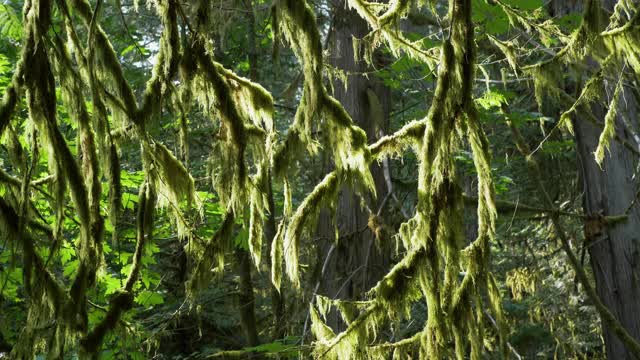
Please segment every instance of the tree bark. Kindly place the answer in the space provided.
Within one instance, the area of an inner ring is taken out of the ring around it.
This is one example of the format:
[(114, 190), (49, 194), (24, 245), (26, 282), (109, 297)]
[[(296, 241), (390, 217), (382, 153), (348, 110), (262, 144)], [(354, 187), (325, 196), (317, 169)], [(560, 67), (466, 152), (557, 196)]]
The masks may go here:
[[(319, 235), (323, 240), (320, 261), (321, 266), (332, 244), (336, 243), (318, 292), (331, 298), (348, 299), (357, 299), (381, 278), (388, 269), (391, 251), (384, 251), (385, 241), (376, 242), (375, 236), (368, 226), (370, 213), (361, 204), (362, 200), (353, 190), (345, 186), (340, 191), (335, 220), (339, 231), (339, 239), (335, 239), (334, 227), (332, 221), (326, 213), (321, 214), (319, 221)], [(371, 74), (367, 77), (362, 74), (373, 69), (369, 65), (354, 59), (353, 37), (361, 38), (369, 32), (367, 24), (355, 12), (347, 9), (343, 1), (338, 1), (335, 6), (334, 21), (330, 41), (331, 56), (328, 63), (348, 74), (346, 88), (340, 80), (334, 80), (334, 96), (345, 108), (356, 124), (365, 130), (370, 143), (380, 137), (387, 128), (389, 109), (390, 90)], [(377, 199), (369, 198), (365, 202), (374, 215), (387, 192), (382, 166), (375, 164), (370, 167), (376, 185)], [(337, 313), (330, 313), (326, 322), (336, 331), (341, 331), (346, 327)]]
[(239, 276), (238, 288), (239, 287), (238, 297), (241, 325), (245, 334), (248, 346), (257, 346), (259, 342), (254, 308), (255, 304), (251, 273), (252, 261), (248, 251), (238, 248), (234, 249), (235, 258), (237, 265), (237, 272)]
[[(284, 316), (285, 305), (283, 293), (285, 289), (278, 290), (273, 283), (269, 282), (271, 301), (271, 306), (273, 313), (273, 326), (272, 337), (274, 340), (284, 338), (286, 331), (286, 322)], [(276, 232), (275, 205), (273, 194), (271, 173), (269, 172), (268, 176), (267, 193), (269, 212), (265, 221), (264, 233), (267, 244), (267, 252), (269, 266), (273, 260), (271, 257), (271, 248)]]
[[(638, 158), (618, 141), (612, 139), (610, 149), (606, 154), (602, 168), (596, 163), (594, 155), (602, 129), (596, 126), (586, 119), (577, 118), (574, 125), (578, 166), (583, 188), (583, 211), (589, 217), (584, 223), (585, 241), (590, 257), (590, 264), (594, 274), (597, 292), (601, 300), (634, 338), (640, 340), (640, 284), (638, 275), (640, 244), (640, 208), (635, 200), (639, 182), (634, 173)], [(629, 143), (638, 145), (635, 138), (626, 125), (624, 119), (637, 119), (638, 111), (637, 103), (630, 88), (622, 92), (615, 125), (617, 135)], [(608, 359), (634, 359), (633, 355), (607, 326), (603, 323), (603, 335)], [(561, 15), (580, 10), (582, 3), (575, 1), (555, 1), (552, 5), (552, 15)], [(602, 216), (622, 215), (628, 210), (628, 217), (626, 221), (608, 225), (602, 220)], [(602, 106), (594, 103), (590, 108), (582, 111), (590, 111), (599, 119), (604, 119), (607, 110)], [(606, 0), (602, 4), (610, 12), (617, 1)], [(615, 81), (606, 84), (606, 91), (611, 96), (616, 85)]]
[[(604, 303), (613, 313), (632, 336), (640, 340), (640, 283), (638, 278), (640, 235), (640, 209), (635, 201), (638, 182), (634, 175), (635, 165), (638, 160), (631, 152), (615, 140), (611, 142), (610, 152), (606, 156), (601, 170), (596, 162), (593, 153), (597, 145), (601, 130), (586, 120), (579, 121), (575, 123), (578, 163), (584, 189), (583, 203), (584, 213), (591, 217), (585, 221), (585, 244), (588, 248), (598, 294)], [(607, 355), (608, 359), (633, 359), (632, 355), (606, 326), (602, 326)], [(616, 132), (621, 138), (633, 143), (633, 139), (625, 129), (621, 116), (626, 116), (631, 119), (636, 118), (637, 111), (631, 94), (626, 94), (627, 103), (622, 102), (619, 111), (620, 116), (616, 119)], [(624, 214), (631, 205), (627, 221), (609, 225), (601, 221), (601, 216)], [(604, 118), (605, 110), (600, 106), (592, 106), (592, 110), (600, 119)]]

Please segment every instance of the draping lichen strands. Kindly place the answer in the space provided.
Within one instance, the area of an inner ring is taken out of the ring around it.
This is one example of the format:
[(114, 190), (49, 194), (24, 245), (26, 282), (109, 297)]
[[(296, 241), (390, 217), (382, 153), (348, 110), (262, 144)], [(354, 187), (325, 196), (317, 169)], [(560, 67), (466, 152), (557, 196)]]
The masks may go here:
[(597, 164), (602, 167), (605, 156), (605, 150), (608, 150), (611, 142), (615, 136), (615, 126), (618, 113), (619, 100), (621, 95), (622, 87), (622, 81), (620, 80), (616, 87), (607, 112), (604, 119), (604, 127), (600, 136), (597, 147), (594, 153)]
[[(447, 344), (454, 342), (457, 358), (463, 358), (469, 344), (472, 358), (478, 358), (482, 353), (481, 291), (489, 290), (491, 309), (501, 324), (497, 287), (487, 275), (488, 244), (494, 233), (495, 214), (488, 146), (477, 119), (471, 95), (474, 60), (473, 30), (470, 0), (450, 0), (451, 35), (440, 48), (441, 60), (435, 99), (428, 116), (368, 147), (364, 131), (355, 125), (341, 104), (330, 95), (323, 82), (322, 46), (313, 11), (305, 0), (277, 0), (274, 6), (278, 31), (284, 35), (303, 67), (303, 95), (292, 126), (282, 146), (274, 153), (273, 98), (264, 88), (231, 72), (215, 61), (205, 32), (192, 33), (182, 42), (178, 24), (179, 1), (159, 0), (151, 2), (163, 26), (157, 61), (139, 102), (126, 79), (117, 55), (99, 23), (99, 11), (86, 0), (57, 0), (75, 63), (60, 38), (49, 39), (52, 0), (30, 0), (25, 5), (25, 52), (0, 110), (0, 132), (7, 128), (21, 91), (25, 88), (30, 119), (36, 126), (42, 144), (49, 148), (51, 170), (59, 187), (55, 193), (62, 214), (68, 190), (79, 220), (80, 236), (79, 249), (80, 267), (69, 291), (57, 283), (35, 251), (28, 215), (30, 175), (23, 178), (21, 212), (0, 198), (1, 231), (23, 238), (23, 251), (36, 298), (30, 310), (24, 349), (33, 352), (35, 329), (55, 319), (55, 340), (50, 347), (50, 357), (62, 357), (65, 346), (78, 340), (86, 357), (95, 356), (108, 332), (114, 329), (124, 312), (133, 307), (134, 287), (141, 270), (144, 245), (149, 239), (156, 204), (169, 206), (180, 236), (189, 238), (192, 230), (182, 210), (184, 204), (197, 203), (194, 182), (187, 168), (163, 145), (146, 131), (176, 93), (173, 82), (178, 75), (189, 93), (185, 98), (197, 100), (210, 118), (220, 124), (221, 149), (217, 187), (226, 215), (218, 232), (208, 241), (190, 238), (187, 248), (196, 261), (187, 289), (190, 296), (210, 279), (212, 269), (223, 270), (225, 252), (230, 249), (235, 222), (248, 202), (249, 247), (256, 266), (261, 260), (265, 183), (271, 167), (285, 179), (285, 215), (274, 238), (272, 280), (278, 288), (281, 282), (280, 265), (284, 258), (287, 274), (294, 284), (299, 285), (298, 255), (301, 238), (314, 222), (321, 207), (332, 207), (341, 186), (350, 185), (361, 193), (375, 191), (369, 168), (373, 160), (403, 153), (408, 146), (417, 152), (420, 163), (419, 203), (416, 216), (402, 226), (400, 236), (408, 254), (369, 292), (370, 300), (354, 303), (325, 301), (319, 314), (312, 308), (312, 328), (319, 341), (316, 354), (341, 359), (363, 357), (382, 358), (410, 352), (433, 358), (453, 355)], [(119, 159), (110, 121), (126, 128), (120, 141), (134, 140), (140, 142), (143, 170), (147, 174), (139, 194), (136, 248), (126, 282), (112, 297), (104, 319), (89, 329), (85, 296), (94, 284), (101, 256), (104, 229), (100, 204), (102, 175), (109, 179), (110, 197), (107, 210), (115, 226), (119, 207)], [(461, 193), (457, 185), (452, 155), (465, 134), (470, 142), (479, 179), (479, 238), (466, 249), (462, 250)], [(327, 132), (327, 147), (336, 166), (293, 213), (287, 171), (303, 146), (312, 152), (320, 150), (312, 132), (317, 129)], [(409, 0), (394, 0), (387, 6), (355, 1), (348, 2), (372, 25), (376, 39), (383, 39), (397, 56), (401, 50), (426, 63), (433, 59), (394, 28), (411, 4)], [(426, 298), (429, 316), (422, 334), (394, 343), (368, 346), (388, 316), (387, 309), (396, 307), (390, 318), (399, 319), (421, 298)], [(72, 119), (78, 124), (80, 161), (73, 155), (56, 121), (56, 79)], [(337, 335), (322, 322), (327, 305), (337, 307), (350, 328)], [(200, 1), (195, 5), (198, 32), (208, 26), (210, 2)], [(84, 47), (73, 23), (80, 18), (90, 41)], [(94, 110), (89, 112), (82, 96), (89, 89)], [(458, 280), (459, 267), (467, 268), (463, 281)], [(15, 230), (10, 223), (17, 218), (22, 225)], [(54, 43), (53, 52), (45, 44)], [(24, 67), (35, 70), (25, 74)]]
[(130, 270), (122, 288), (117, 291), (110, 300), (106, 315), (88, 334), (80, 339), (81, 349), (81, 355), (94, 357), (108, 332), (114, 329), (120, 319), (122, 314), (132, 308), (134, 303), (134, 296), (133, 289), (136, 282), (142, 269), (142, 259), (147, 244), (152, 236), (153, 221), (157, 197), (153, 186), (147, 179), (141, 186), (139, 194), (139, 200), (136, 223), (137, 232), (136, 237), (136, 245)]
[[(144, 94), (141, 108), (137, 106), (133, 92), (125, 79), (118, 59), (105, 33), (96, 22), (97, 15), (84, 0), (58, 0), (57, 4), (64, 18), (68, 37), (73, 47), (76, 63), (72, 61), (58, 33), (46, 34), (50, 27), (53, 1), (33, 0), (24, 2), (24, 40), (22, 57), (0, 112), (3, 130), (8, 127), (23, 88), (26, 95), (30, 121), (35, 127), (31, 132), (38, 135), (38, 143), (48, 149), (50, 172), (54, 175), (57, 227), (62, 228), (61, 214), (66, 206), (67, 185), (79, 224), (78, 267), (69, 290), (65, 289), (52, 278), (46, 264), (39, 256), (27, 227), (21, 226), (23, 235), (23, 250), (26, 254), (24, 270), (27, 274), (39, 274), (28, 281), (33, 285), (34, 301), (29, 305), (27, 326), (15, 350), (18, 357), (30, 357), (37, 349), (32, 345), (45, 335), (35, 332), (36, 328), (50, 328), (45, 322), (54, 321), (52, 342), (48, 345), (49, 357), (62, 358), (65, 348), (79, 338), (88, 356), (95, 356), (105, 334), (112, 329), (122, 313), (132, 306), (133, 286), (138, 276), (145, 235), (140, 238), (133, 265), (123, 292), (113, 297), (106, 321), (89, 330), (86, 306), (86, 294), (94, 285), (97, 271), (101, 263), (104, 226), (100, 204), (102, 174), (106, 175), (110, 183), (110, 200), (108, 210), (115, 225), (120, 199), (119, 179), (120, 169), (117, 151), (109, 130), (108, 111), (115, 115), (122, 114), (134, 125), (143, 146), (143, 162), (149, 177), (142, 197), (145, 219), (154, 212), (157, 188), (177, 208), (183, 199), (193, 203), (195, 188), (189, 173), (166, 148), (149, 137), (144, 126), (161, 107), (170, 82), (176, 73), (180, 50), (177, 28), (177, 2), (169, 0), (154, 3), (164, 27), (158, 64)], [(71, 119), (78, 124), (80, 164), (71, 151), (56, 119), (56, 77)], [(69, 4), (83, 21), (89, 33), (88, 52), (82, 45), (75, 30)], [(90, 86), (93, 104), (93, 114), (88, 111), (83, 95), (86, 82)], [(2, 233), (9, 230), (10, 205), (6, 204), (3, 215)], [(15, 217), (29, 225), (32, 221), (17, 212)], [(60, 230), (40, 226), (55, 236)], [(150, 220), (145, 220), (145, 233), (150, 232)], [(58, 247), (50, 247), (50, 251), (56, 252)], [(108, 106), (102, 101), (106, 95)]]
[(289, 130), (285, 144), (277, 150), (274, 160), (277, 174), (283, 174), (289, 164), (281, 159), (290, 159), (298, 150), (296, 144), (304, 144), (310, 152), (315, 152), (317, 145), (311, 135), (314, 120), (319, 120), (324, 117), (323, 125), (329, 133), (329, 145), (336, 167), (352, 173), (355, 177), (354, 184), (358, 184), (363, 190), (374, 191), (373, 181), (367, 165), (370, 160), (370, 154), (366, 144), (366, 135), (362, 129), (354, 125), (353, 120), (338, 101), (329, 94), (323, 83), (322, 76), (323, 61), (322, 56), (322, 45), (314, 14), (306, 1), (277, 0), (274, 4), (280, 31), (292, 47), (295, 54), (302, 64), (304, 77), (303, 94), (296, 112), (294, 123)]
[[(400, 57), (403, 52), (411, 57), (432, 67), (437, 58), (431, 54), (429, 50), (424, 48), (420, 40), (412, 41), (406, 38), (401, 31), (398, 31), (398, 21), (407, 15), (411, 4), (411, 0), (398, 0), (390, 1), (388, 7), (384, 4), (373, 2), (366, 2), (362, 0), (347, 0), (348, 6), (356, 10), (361, 17), (367, 21), (369, 25), (373, 30), (367, 37), (370, 42), (369, 47), (365, 49), (365, 53), (372, 54), (371, 48), (374, 48), (384, 42), (395, 57)], [(364, 59), (370, 62), (371, 56), (365, 55)], [(381, 5), (384, 9), (381, 13), (379, 8)]]
[(293, 216), (284, 236), (284, 252), (286, 268), (286, 273), (295, 286), (299, 286), (299, 276), (298, 261), (299, 243), (303, 232), (306, 226), (313, 228), (313, 219), (315, 219), (322, 205), (330, 206), (338, 191), (341, 181), (339, 172), (332, 172), (326, 176), (315, 188), (312, 192), (302, 203), (298, 208)]
[[(206, 32), (192, 34), (184, 51), (193, 57), (194, 62), (190, 63), (185, 55), (181, 73), (182, 79), (189, 88), (189, 92), (213, 121), (220, 120), (218, 151), (212, 157), (215, 166), (212, 174), (213, 184), (220, 198), (222, 207), (227, 211), (222, 227), (210, 240), (193, 242), (188, 249), (197, 260), (187, 285), (187, 289), (190, 296), (205, 284), (214, 268), (220, 273), (224, 267), (224, 253), (229, 250), (234, 220), (240, 217), (247, 202), (249, 210), (245, 225), (249, 231), (249, 249), (256, 267), (260, 264), (262, 243), (262, 229), (264, 218), (265, 204), (264, 200), (266, 173), (270, 164), (274, 134), (273, 120), (274, 104), (272, 96), (260, 85), (240, 76), (225, 68), (214, 60)], [(195, 5), (196, 28), (200, 29), (207, 26), (210, 19), (210, 4), (204, 0)], [(255, 174), (249, 174), (249, 159), (253, 160), (257, 169)]]
[(314, 121), (318, 121), (318, 126), (327, 131), (328, 147), (332, 153), (337, 172), (328, 175), (300, 207), (285, 230), (284, 245), (287, 273), (295, 285), (299, 284), (298, 273), (298, 245), (303, 228), (311, 225), (319, 212), (320, 206), (331, 202), (340, 184), (349, 183), (361, 192), (374, 192), (375, 187), (368, 167), (371, 160), (370, 150), (367, 145), (365, 132), (356, 125), (340, 103), (327, 92), (322, 79), (323, 62), (321, 41), (314, 14), (306, 1), (279, 0), (274, 3), (275, 13), (279, 27), (275, 30), (282, 33), (302, 65), (304, 79), (302, 96), (292, 125), (283, 144), (275, 151), (274, 158), (275, 173), (281, 176), (286, 175), (288, 166), (299, 154), (299, 147), (304, 146), (313, 153), (317, 150), (316, 140), (311, 137)]
[[(408, 354), (417, 347), (424, 358), (465, 357), (469, 345), (471, 359), (480, 359), (483, 351), (483, 312), (482, 297), (484, 290), (490, 293), (490, 309), (500, 321), (500, 336), (505, 335), (498, 289), (487, 274), (489, 242), (494, 236), (496, 214), (488, 144), (479, 124), (471, 93), (474, 77), (474, 54), (473, 25), (471, 21), (471, 2), (467, 0), (451, 0), (449, 4), (450, 36), (442, 45), (436, 91), (429, 113), (424, 120), (411, 123), (397, 133), (384, 138), (370, 147), (375, 156), (388, 156), (411, 144), (418, 151), (420, 163), (417, 213), (415, 217), (401, 227), (400, 236), (409, 252), (370, 292), (371, 304), (352, 321), (345, 332), (333, 335), (329, 333), (319, 324), (313, 325), (320, 340), (317, 355), (340, 359), (355, 359), (363, 353), (372, 358), (384, 358), (390, 355), (399, 356), (401, 350)], [(469, 138), (479, 179), (479, 237), (465, 249), (462, 249), (461, 191), (455, 180), (455, 170), (452, 158), (461, 134)], [(374, 331), (381, 318), (385, 318), (389, 309), (406, 309), (408, 304), (422, 297), (426, 299), (428, 312), (427, 322), (422, 333), (398, 345), (388, 344), (371, 348), (355, 338), (360, 338), (363, 330)], [(459, 266), (466, 266), (466, 274), (462, 281), (458, 280)], [(455, 343), (455, 353), (448, 346), (449, 342)], [(323, 321), (317, 316), (311, 316), (314, 322)], [(411, 139), (422, 136), (422, 143)], [(502, 353), (506, 347), (501, 339)]]
[[(69, 183), (72, 201), (77, 210), (80, 223), (80, 266), (69, 295), (73, 296), (78, 292), (78, 297), (67, 297), (59, 284), (53, 279), (36, 250), (34, 239), (24, 230), (16, 230), (21, 232), (25, 262), (23, 268), (27, 275), (34, 269), (36, 276), (33, 282), (27, 277), (28, 285), (33, 299), (28, 310), (28, 318), (24, 336), (20, 338), (14, 351), (17, 356), (32, 356), (34, 349), (28, 345), (38, 340), (39, 335), (34, 332), (44, 322), (56, 319), (56, 325), (53, 330), (55, 338), (48, 350), (51, 356), (62, 356), (67, 338), (72, 339), (75, 332), (86, 327), (86, 318), (82, 318), (82, 307), (77, 305), (82, 300), (85, 288), (93, 283), (97, 264), (98, 251), (92, 238), (91, 221), (87, 192), (78, 164), (68, 148), (64, 137), (58, 128), (56, 117), (56, 107), (55, 84), (46, 44), (47, 40), (46, 32), (51, 22), (52, 3), (48, 1), (26, 1), (24, 9), (24, 30), (25, 36), (23, 58), (24, 67), (34, 69), (21, 74), (26, 92), (29, 121), (36, 127), (40, 142), (48, 148), (50, 168), (56, 173), (58, 184)], [(65, 191), (56, 191), (58, 205), (64, 201)], [(5, 222), (13, 211), (7, 206), (3, 211)], [(29, 201), (28, 197), (23, 197), (23, 204)], [(30, 178), (25, 178), (24, 183), (30, 182)], [(2, 226), (7, 231), (11, 226)], [(33, 156), (38, 151), (34, 147)], [(81, 300), (77, 303), (69, 300)], [(36, 138), (31, 143), (35, 146)], [(21, 211), (23, 217), (27, 214)]]

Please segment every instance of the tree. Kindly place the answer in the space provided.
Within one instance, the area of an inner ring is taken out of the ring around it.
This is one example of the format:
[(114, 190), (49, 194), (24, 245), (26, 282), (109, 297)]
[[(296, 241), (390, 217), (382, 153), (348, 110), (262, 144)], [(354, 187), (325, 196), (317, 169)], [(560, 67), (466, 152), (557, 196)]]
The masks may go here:
[[(636, 236), (635, 231), (638, 227), (637, 205), (635, 200), (637, 183), (634, 175), (637, 154), (625, 147), (622, 142), (638, 146), (635, 127), (629, 120), (637, 117), (637, 98), (633, 95), (634, 73), (626, 70), (626, 59), (615, 59), (610, 65), (605, 59), (598, 64), (606, 79), (598, 87), (607, 94), (605, 107), (601, 102), (584, 105), (584, 111), (594, 114), (597, 124), (583, 117), (576, 117), (574, 124), (584, 196), (583, 201), (584, 213), (588, 215), (584, 227), (586, 248), (588, 248), (598, 294), (604, 303), (620, 321), (621, 325), (638, 341), (640, 334), (637, 299), (639, 290), (635, 276)], [(618, 338), (609, 324), (604, 324), (604, 336), (608, 359), (632, 359), (633, 355)], [(603, 9), (593, 10), (614, 12), (615, 1), (602, 1)], [(605, 222), (603, 216), (626, 216), (626, 220), (617, 223)], [(554, 12), (560, 14), (573, 10), (562, 4), (555, 4)], [(620, 22), (625, 18), (619, 11), (626, 6), (620, 3), (615, 10)], [(605, 31), (604, 25), (596, 22), (593, 26), (596, 30)], [(618, 139), (607, 145), (607, 136)], [(600, 124), (606, 127), (601, 131)], [(594, 14), (599, 17), (604, 15)]]
[[(325, 217), (320, 219), (319, 237), (326, 240), (326, 244), (322, 248), (326, 263), (318, 262), (326, 270), (319, 280), (320, 289), (319, 293), (330, 298), (350, 300), (359, 300), (367, 290), (373, 286), (388, 269), (389, 257), (388, 239), (382, 239), (384, 225), (380, 223), (384, 205), (382, 202), (388, 191), (384, 177), (383, 168), (380, 164), (372, 164), (371, 173), (375, 183), (376, 198), (369, 196), (362, 198), (348, 186), (342, 186), (337, 202), (335, 216), (325, 213)], [(379, 79), (366, 77), (366, 73), (384, 65), (378, 53), (376, 67), (368, 66), (363, 59), (358, 60), (354, 52), (358, 51), (354, 42), (368, 34), (368, 24), (353, 10), (347, 10), (345, 4), (337, 3), (332, 14), (332, 30), (329, 36), (331, 54), (330, 62), (337, 73), (332, 85), (335, 98), (341, 103), (357, 125), (366, 132), (370, 144), (383, 136), (387, 128), (390, 98), (390, 92)], [(334, 313), (330, 321), (331, 327), (335, 329), (344, 329), (338, 314)]]

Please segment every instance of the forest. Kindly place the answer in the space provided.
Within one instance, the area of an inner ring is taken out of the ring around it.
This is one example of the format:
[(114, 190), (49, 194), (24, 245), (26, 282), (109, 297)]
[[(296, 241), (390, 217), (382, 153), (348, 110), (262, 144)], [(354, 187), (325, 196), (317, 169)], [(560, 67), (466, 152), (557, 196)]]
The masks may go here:
[(354, 359), (640, 359), (640, 0), (0, 0), (0, 359)]

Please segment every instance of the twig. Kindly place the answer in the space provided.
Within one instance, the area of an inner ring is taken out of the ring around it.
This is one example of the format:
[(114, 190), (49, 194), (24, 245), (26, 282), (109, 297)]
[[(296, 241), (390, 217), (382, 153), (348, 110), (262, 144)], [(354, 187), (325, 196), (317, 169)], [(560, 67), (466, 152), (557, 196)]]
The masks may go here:
[[(315, 285), (311, 300), (310, 301), (310, 306), (312, 306), (315, 300), (322, 278), (324, 275), (328, 266), (329, 261), (333, 252), (335, 249), (335, 244), (332, 244), (328, 251), (324, 261), (323, 266), (321, 270), (321, 273)], [(303, 346), (305, 337), (308, 332), (308, 323), (310, 314), (308, 311), (304, 324), (303, 329), (303, 333), (299, 344)]]
[[(493, 327), (497, 330), (498, 328), (497, 324), (495, 320), (486, 309), (483, 309), (484, 314), (488, 317)], [(507, 341), (507, 345), (510, 350), (518, 360), (522, 360), (521, 356), (512, 345), (509, 341)]]

